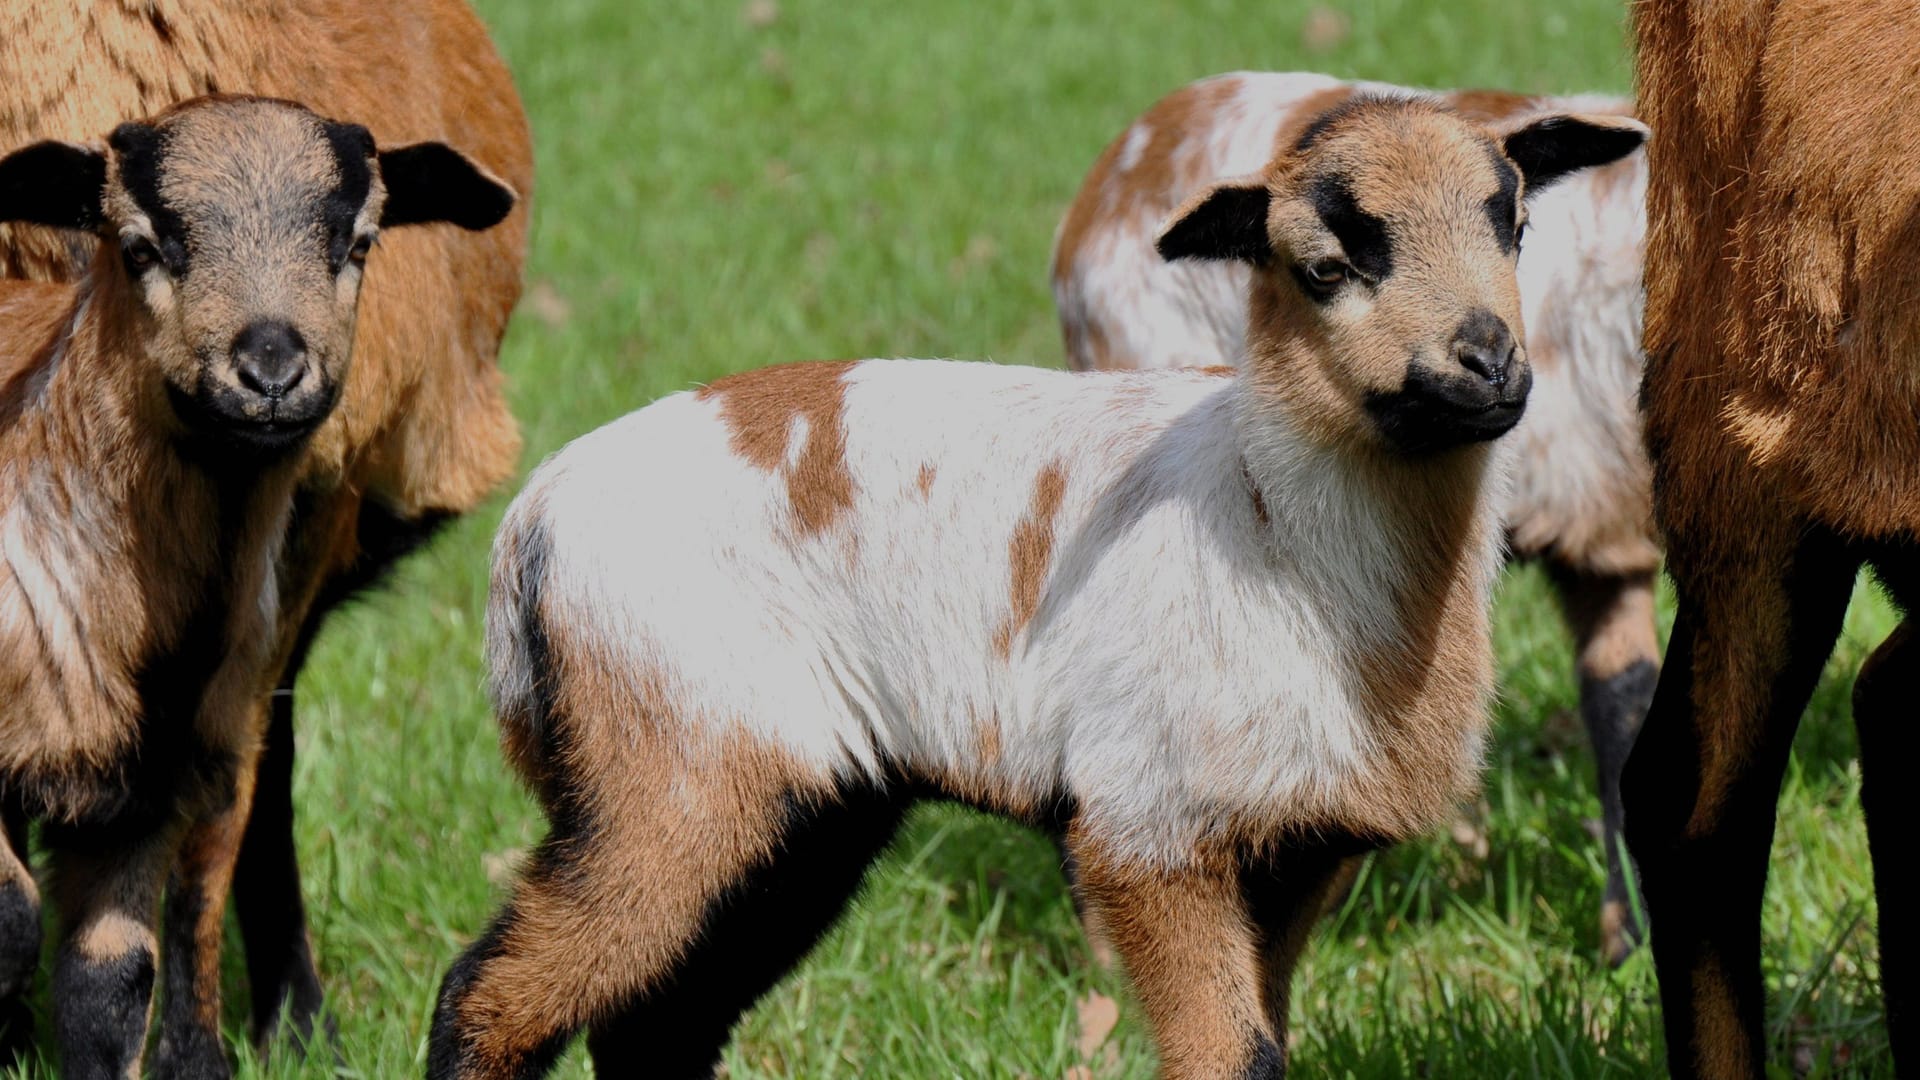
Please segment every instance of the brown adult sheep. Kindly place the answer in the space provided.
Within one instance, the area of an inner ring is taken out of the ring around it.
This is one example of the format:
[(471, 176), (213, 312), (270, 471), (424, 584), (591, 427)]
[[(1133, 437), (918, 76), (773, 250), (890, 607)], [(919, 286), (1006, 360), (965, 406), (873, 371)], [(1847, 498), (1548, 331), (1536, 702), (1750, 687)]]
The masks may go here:
[[(168, 926), (171, 995), (164, 1030), (186, 1021), (204, 1029), (218, 1018), (217, 956), (230, 874), (245, 945), (256, 1037), (265, 1040), (285, 1010), (297, 1032), (307, 1034), (322, 999), (308, 940), (292, 837), (292, 690), (309, 645), (327, 613), (454, 517), (471, 509), (514, 472), (520, 444), (494, 359), (518, 293), (529, 218), (521, 205), (501, 227), (478, 233), (437, 227), (394, 234), (370, 266), (359, 321), (353, 374), (340, 407), (313, 439), (301, 472), (292, 529), (278, 568), (282, 602), (276, 645), (279, 692), (257, 703), (267, 739), (251, 809), (244, 802), (197, 834), (184, 849)], [(217, 90), (279, 94), (367, 125), (383, 146), (437, 139), (459, 147), (526, 197), (532, 186), (531, 138), (511, 78), (477, 17), (462, 0), (317, 0), (292, 6), (227, 0), (78, 1), (0, 6), (0, 147), (46, 138), (87, 139), (128, 116), (145, 115), (186, 97)], [(71, 281), (84, 271), (91, 248), (50, 229), (0, 225), (0, 274)]]
[[(1908, 0), (1647, 0), (1634, 6), (1641, 103), (1651, 127), (1644, 405), (1655, 497), (1679, 604), (1663, 677), (1624, 777), (1629, 844), (1642, 874), (1665, 1013), (1669, 1064), (1675, 1077), (1761, 1077), (1765, 1067), (1760, 919), (1778, 792), (1800, 717), (1834, 645), (1859, 569), (1868, 565), (1906, 614), (1920, 601), (1920, 365), (1920, 261), (1919, 82), (1920, 6)], [(1920, 648), (1910, 616), (1864, 665), (1854, 691), (1863, 798), (1879, 903), (1882, 978), (1893, 1053), (1902, 1070), (1920, 1069), (1920, 1002), (1915, 990), (1909, 854), (1914, 803), (1899, 794), (1917, 748), (1910, 706), (1920, 685)]]

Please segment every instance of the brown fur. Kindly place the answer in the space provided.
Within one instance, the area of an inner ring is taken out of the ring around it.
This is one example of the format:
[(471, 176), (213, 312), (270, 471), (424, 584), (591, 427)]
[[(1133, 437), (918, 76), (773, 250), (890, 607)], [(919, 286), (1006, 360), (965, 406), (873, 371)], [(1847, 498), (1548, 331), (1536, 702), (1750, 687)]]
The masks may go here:
[(1077, 883), (1084, 904), (1112, 941), (1126, 965), (1135, 992), (1154, 1029), (1164, 1078), (1180, 1080), (1244, 1075), (1259, 1040), (1275, 1041), (1277, 1034), (1265, 1008), (1265, 976), (1260, 946), (1240, 889), (1238, 860), (1223, 852), (1181, 870), (1161, 871), (1106, 857), (1097, 841), (1071, 833), (1068, 840), (1078, 871)]
[[(144, 115), (185, 98), (218, 90), (295, 97), (322, 113), (366, 124), (382, 147), (436, 139), (460, 147), (522, 196), (505, 224), (482, 233), (446, 228), (401, 230), (384, 239), (368, 263), (356, 338), (354, 371), (339, 406), (309, 446), (300, 479), (313, 501), (278, 568), (282, 619), (274, 632), (276, 664), (284, 668), (328, 583), (357, 571), (363, 558), (354, 529), (363, 500), (372, 499), (402, 520), (469, 510), (512, 474), (521, 445), (493, 359), (519, 293), (532, 185), (531, 138), (510, 78), (479, 20), (461, 0), (408, 0), (402, 4), (325, 0), (293, 8), (220, 0), (156, 0), (138, 5), (94, 0), (82, 4), (12, 5), (0, 11), (0, 147), (42, 138), (91, 139), (128, 116)], [(51, 229), (0, 224), (0, 274), (62, 280), (81, 273), (91, 248)]]
[[(797, 529), (803, 537), (822, 532), (853, 503), (853, 481), (845, 460), (844, 377), (852, 367), (850, 360), (778, 366), (724, 377), (698, 390), (699, 398), (717, 398), (735, 453), (765, 471), (783, 473)], [(791, 464), (788, 460), (793, 423), (802, 418), (806, 423), (806, 442)]]
[(923, 463), (917, 475), (916, 484), (923, 498), (928, 500), (931, 496), (931, 490), (937, 471), (935, 466), (930, 463)]
[(1054, 522), (1064, 495), (1067, 478), (1062, 467), (1056, 463), (1043, 468), (1037, 476), (1028, 514), (1016, 526), (1009, 542), (1011, 574), (1008, 617), (994, 633), (995, 652), (1004, 659), (1010, 657), (1014, 638), (1025, 630), (1038, 608), (1041, 592), (1051, 560), (1054, 541)]
[[(1654, 464), (1655, 506), (1691, 647), (1681, 659), (1691, 670), (1691, 694), (1668, 694), (1664, 683), (1628, 774), (1628, 814), (1656, 925), (1688, 927), (1656, 933), (1674, 1074), (1749, 1077), (1762, 1069), (1761, 980), (1745, 936), (1758, 937), (1758, 895), (1719, 895), (1720, 881), (1701, 883), (1696, 867), (1745, 882), (1764, 865), (1765, 845), (1743, 839), (1773, 816), (1778, 771), (1804, 695), (1786, 674), (1825, 659), (1854, 570), (1836, 552), (1814, 561), (1797, 554), (1809, 536), (1842, 536), (1850, 545), (1920, 535), (1920, 418), (1911, 406), (1920, 390), (1920, 324), (1911, 303), (1920, 292), (1920, 186), (1910, 156), (1920, 132), (1920, 88), (1910, 76), (1917, 37), (1912, 3), (1754, 0), (1713, 4), (1652, 0), (1635, 6), (1642, 108), (1655, 134), (1649, 149), (1645, 418)], [(1897, 958), (1884, 961), (1891, 1009)]]

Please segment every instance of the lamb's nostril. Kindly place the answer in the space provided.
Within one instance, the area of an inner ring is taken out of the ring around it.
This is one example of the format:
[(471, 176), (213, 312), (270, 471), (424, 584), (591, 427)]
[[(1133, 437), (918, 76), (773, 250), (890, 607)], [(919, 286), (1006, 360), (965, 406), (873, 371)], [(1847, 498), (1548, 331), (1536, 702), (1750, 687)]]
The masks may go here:
[(1470, 313), (1456, 329), (1451, 349), (1452, 355), (1461, 366), (1477, 375), (1496, 388), (1503, 387), (1508, 380), (1517, 349), (1516, 342), (1505, 321), (1486, 309), (1479, 309)]
[(1454, 347), (1454, 356), (1461, 366), (1478, 375), (1494, 387), (1502, 387), (1507, 380), (1513, 352), (1510, 345), (1502, 354), (1496, 354), (1482, 345), (1458, 341)]
[(281, 398), (303, 380), (306, 369), (306, 347), (303, 338), (295, 328), (285, 322), (275, 320), (252, 323), (235, 336), (231, 349), (237, 377), (242, 384), (255, 392), (271, 398)]

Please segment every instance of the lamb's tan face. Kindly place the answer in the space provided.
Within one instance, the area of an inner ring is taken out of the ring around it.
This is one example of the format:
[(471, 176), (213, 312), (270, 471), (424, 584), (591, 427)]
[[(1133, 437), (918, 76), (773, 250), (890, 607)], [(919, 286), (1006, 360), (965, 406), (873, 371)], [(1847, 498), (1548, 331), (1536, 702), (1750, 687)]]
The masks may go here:
[(1519, 421), (1531, 385), (1515, 271), (1531, 180), (1542, 186), (1572, 169), (1613, 160), (1637, 147), (1645, 131), (1631, 120), (1553, 117), (1501, 137), (1431, 102), (1359, 98), (1319, 119), (1260, 176), (1222, 183), (1183, 206), (1160, 239), (1165, 256), (1240, 259), (1255, 264), (1247, 364), (1256, 389), (1279, 402), (1302, 427), (1330, 440), (1384, 443), (1403, 453), (1427, 453), (1498, 437)]
[(1521, 415), (1532, 379), (1521, 338), (1521, 312), (1515, 269), (1524, 214), (1518, 171), (1486, 134), (1456, 117), (1435, 110), (1360, 110), (1313, 135), (1273, 192), (1267, 225), (1281, 287), (1271, 295), (1285, 322), (1308, 339), (1308, 348), (1287, 350), (1289, 369), (1276, 384), (1314, 405), (1321, 420), (1374, 428), (1404, 450), (1424, 450), (1495, 437), (1511, 428)]
[(110, 136), (101, 230), (110, 243), (117, 239), (127, 274), (149, 314), (142, 344), (159, 366), (175, 410), (189, 427), (266, 449), (298, 442), (330, 413), (347, 372), (363, 261), (377, 231), (385, 196), (371, 138), (363, 127), (332, 122), (290, 104), (251, 98), (203, 102), (148, 122), (123, 125)]

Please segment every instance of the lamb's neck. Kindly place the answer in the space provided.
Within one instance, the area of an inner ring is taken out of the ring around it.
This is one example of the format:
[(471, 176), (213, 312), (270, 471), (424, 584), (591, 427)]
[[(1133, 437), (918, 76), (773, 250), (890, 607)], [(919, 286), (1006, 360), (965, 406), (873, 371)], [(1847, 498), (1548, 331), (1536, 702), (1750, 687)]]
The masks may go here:
[(1485, 609), (1500, 560), (1499, 493), (1504, 482), (1490, 444), (1479, 444), (1424, 457), (1410, 457), (1360, 438), (1334, 446), (1313, 440), (1245, 389), (1244, 375), (1235, 402), (1235, 431), (1248, 479), (1260, 494), (1276, 557), (1316, 594), (1316, 600), (1336, 620), (1351, 627), (1351, 647), (1371, 654), (1381, 649), (1418, 650), (1447, 624)]

